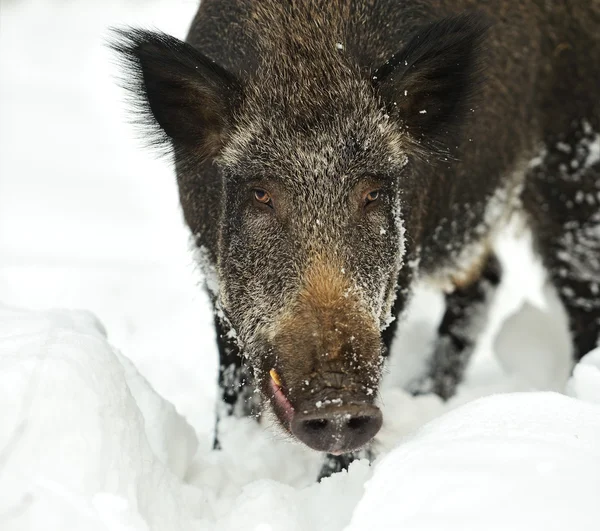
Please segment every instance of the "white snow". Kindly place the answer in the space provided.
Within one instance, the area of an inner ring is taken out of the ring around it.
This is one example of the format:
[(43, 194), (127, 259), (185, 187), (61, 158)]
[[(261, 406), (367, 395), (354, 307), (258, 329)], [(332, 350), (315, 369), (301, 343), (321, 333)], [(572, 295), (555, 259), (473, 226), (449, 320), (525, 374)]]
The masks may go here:
[(558, 394), (544, 393), (513, 393), (480, 399), (431, 422), (377, 463), (372, 479), (367, 482), (365, 494), (358, 504), (348, 531), (371, 529), (450, 530), (464, 531), (497, 530), (596, 530), (600, 519), (598, 496), (600, 489), (600, 408)]
[(107, 344), (102, 327), (90, 313), (63, 311), (32, 312), (0, 307), (0, 416), (3, 425), (0, 435), (2, 487), (0, 491), (0, 514), (6, 525), (24, 529), (100, 529), (118, 523), (124, 529), (188, 529), (191, 516), (202, 504), (201, 492), (192, 492), (181, 482), (196, 451), (197, 440), (193, 430), (168, 402), (158, 396), (128, 360)]
[[(422, 288), (402, 328), (382, 393), (385, 422), (378, 443), (382, 455), (371, 468), (364, 460), (354, 463), (348, 471), (316, 484), (321, 456), (290, 442), (251, 419), (226, 419), (221, 425), (222, 451), (212, 451), (217, 357), (211, 311), (190, 256), (171, 167), (142, 150), (127, 120), (105, 40), (108, 26), (143, 25), (183, 36), (197, 6), (193, 0), (79, 2), (15, 0), (1, 4), (0, 19), (0, 298), (0, 440), (0, 530), (247, 530), (478, 529), (596, 529), (600, 516), (600, 348), (586, 356), (567, 383), (570, 368), (566, 325), (554, 292), (543, 287), (543, 276), (527, 250), (527, 235), (499, 241), (508, 275), (494, 304), (492, 318), (457, 396), (445, 405), (435, 396), (412, 397), (399, 388), (418, 372), (441, 310), (439, 296)], [(514, 391), (566, 391), (568, 396)]]

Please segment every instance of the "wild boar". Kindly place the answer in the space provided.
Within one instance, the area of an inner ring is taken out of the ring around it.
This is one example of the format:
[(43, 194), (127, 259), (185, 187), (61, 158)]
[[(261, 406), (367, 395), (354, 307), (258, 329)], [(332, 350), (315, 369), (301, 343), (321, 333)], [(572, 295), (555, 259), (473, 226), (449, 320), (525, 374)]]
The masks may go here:
[(422, 353), (430, 362), (421, 388), (450, 398), (464, 372), (480, 323), (502, 273), (494, 252), (494, 238), (512, 216), (521, 215), (534, 233), (536, 247), (569, 315), (575, 361), (597, 344), (600, 328), (600, 1), (498, 0), (491, 3), (474, 0), (202, 0), (185, 43), (165, 34), (137, 29), (121, 30), (113, 45), (124, 61), (141, 120), (150, 125), (152, 142), (164, 145), (173, 153), (183, 213), (193, 236), (215, 308), (220, 356), (219, 382), (227, 412), (246, 413), (254, 395), (284, 431), (317, 451), (341, 456), (328, 470), (334, 470), (349, 460), (343, 456), (367, 447), (382, 425), (382, 415), (376, 403), (383, 362), (415, 282), (426, 282), (444, 291), (447, 306), (432, 353)]

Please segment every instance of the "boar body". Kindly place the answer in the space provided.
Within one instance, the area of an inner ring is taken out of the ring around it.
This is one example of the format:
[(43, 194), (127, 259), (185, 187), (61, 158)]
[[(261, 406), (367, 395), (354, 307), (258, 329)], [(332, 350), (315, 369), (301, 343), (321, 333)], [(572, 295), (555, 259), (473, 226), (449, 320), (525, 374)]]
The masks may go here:
[(165, 142), (174, 153), (182, 207), (204, 267), (215, 307), (221, 362), (220, 384), (228, 411), (243, 410), (253, 386), (260, 391), (262, 410), (272, 412), (279, 426), (314, 449), (341, 455), (364, 447), (381, 427), (381, 414), (375, 403), (383, 361), (415, 281), (429, 282), (445, 292), (447, 305), (428, 371), (418, 386), (448, 399), (461, 378), (476, 338), (472, 315), (484, 313), (501, 272), (494, 254), (494, 236), (518, 212), (534, 231), (536, 247), (560, 293), (570, 318), (576, 360), (593, 347), (600, 331), (600, 228), (600, 163), (594, 159), (600, 128), (600, 3), (445, 0), (380, 1), (320, 0), (277, 1), (203, 0), (184, 43), (162, 34), (136, 30), (122, 31), (116, 46), (133, 72), (132, 85), (158, 142)]

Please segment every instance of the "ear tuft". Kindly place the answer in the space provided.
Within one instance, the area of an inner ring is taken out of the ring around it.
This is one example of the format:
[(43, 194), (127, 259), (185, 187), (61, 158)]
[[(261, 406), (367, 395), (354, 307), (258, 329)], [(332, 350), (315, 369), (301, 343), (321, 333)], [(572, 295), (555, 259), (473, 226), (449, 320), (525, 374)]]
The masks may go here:
[(443, 19), (428, 25), (419, 30), (400, 51), (395, 54), (373, 73), (373, 84), (391, 113), (398, 116), (413, 136), (419, 140), (436, 142), (456, 127), (465, 116), (482, 81), (481, 68), (482, 59), (480, 52), (483, 39), (490, 25), (480, 14), (465, 14)]
[(151, 145), (170, 149), (191, 151), (202, 159), (213, 157), (218, 153), (232, 124), (232, 116), (241, 96), (241, 88), (236, 78), (190, 45), (166, 34), (139, 29), (116, 29), (110, 47), (119, 55), (125, 74), (123, 85), (132, 95), (137, 122), (149, 128)]

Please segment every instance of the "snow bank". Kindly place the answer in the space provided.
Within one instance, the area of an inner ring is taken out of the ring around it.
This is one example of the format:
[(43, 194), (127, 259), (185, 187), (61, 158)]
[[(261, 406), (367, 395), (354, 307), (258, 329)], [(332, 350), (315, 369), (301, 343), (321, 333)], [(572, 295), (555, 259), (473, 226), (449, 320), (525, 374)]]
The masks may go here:
[[(84, 312), (27, 312), (0, 306), (0, 477), (0, 528), (61, 530), (130, 529), (190, 529), (190, 507), (201, 507), (200, 494), (187, 491), (180, 481), (194, 454), (197, 442), (193, 430), (171, 405), (158, 396), (127, 360), (107, 344), (102, 327), (91, 314)], [(192, 496), (188, 504), (181, 503), (188, 495)]]
[[(513, 393), (484, 398), (453, 410), (432, 421), (371, 466), (363, 460), (353, 464), (349, 471), (315, 483), (320, 457), (302, 447), (279, 440), (252, 419), (223, 421), (222, 452), (198, 449), (194, 431), (166, 400), (157, 395), (131, 362), (107, 343), (103, 327), (90, 313), (61, 311), (31, 312), (0, 306), (0, 522), (1, 529), (169, 531), (202, 529), (228, 531), (243, 529), (307, 531), (316, 529), (357, 531), (374, 527), (380, 529), (517, 529), (538, 530), (595, 529), (600, 517), (600, 406), (582, 401), (581, 397), (595, 402), (600, 384), (600, 349), (590, 354), (576, 370), (568, 386), (577, 399), (551, 393)], [(441, 403), (429, 396), (410, 399), (403, 395), (403, 409), (411, 420), (441, 412)]]
[[(513, 393), (480, 399), (451, 412), (425, 426), (413, 437), (377, 463), (373, 478), (367, 483), (365, 495), (358, 505), (348, 531), (399, 529), (408, 530), (545, 530), (597, 530), (600, 519), (600, 407), (554, 393)], [(596, 388), (600, 387), (600, 376), (596, 376)]]

